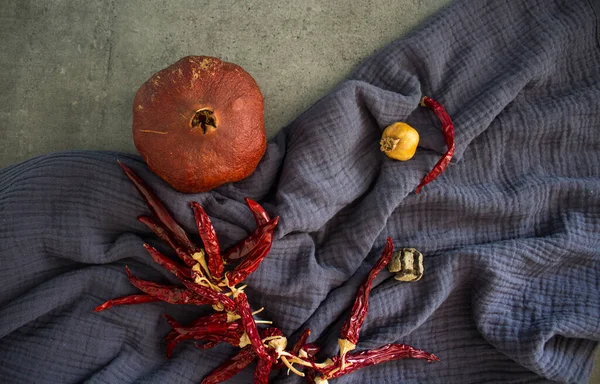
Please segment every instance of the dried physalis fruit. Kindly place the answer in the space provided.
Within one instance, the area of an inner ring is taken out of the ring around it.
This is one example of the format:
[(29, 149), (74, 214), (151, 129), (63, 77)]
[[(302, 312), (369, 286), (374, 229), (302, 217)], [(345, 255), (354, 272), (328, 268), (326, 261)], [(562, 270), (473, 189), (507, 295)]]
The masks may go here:
[(388, 265), (388, 270), (393, 273), (396, 273), (395, 279), (401, 281), (410, 282), (419, 280), (423, 275), (424, 270), (423, 265), (423, 256), (421, 252), (414, 248), (403, 248), (393, 253), (392, 259)]
[(397, 122), (390, 125), (384, 129), (380, 143), (380, 149), (389, 157), (396, 160), (405, 161), (411, 159), (415, 154), (419, 141), (419, 134), (416, 129), (403, 122)]

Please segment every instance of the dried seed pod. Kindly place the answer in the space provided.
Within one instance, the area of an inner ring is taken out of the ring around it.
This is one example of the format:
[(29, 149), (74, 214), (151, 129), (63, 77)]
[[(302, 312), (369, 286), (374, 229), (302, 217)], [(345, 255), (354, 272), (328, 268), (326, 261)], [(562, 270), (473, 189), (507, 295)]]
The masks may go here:
[(401, 281), (410, 282), (419, 280), (423, 275), (424, 270), (423, 267), (423, 256), (421, 252), (414, 248), (403, 248), (393, 253), (392, 259), (388, 265), (388, 270), (391, 272), (396, 273), (395, 279)]

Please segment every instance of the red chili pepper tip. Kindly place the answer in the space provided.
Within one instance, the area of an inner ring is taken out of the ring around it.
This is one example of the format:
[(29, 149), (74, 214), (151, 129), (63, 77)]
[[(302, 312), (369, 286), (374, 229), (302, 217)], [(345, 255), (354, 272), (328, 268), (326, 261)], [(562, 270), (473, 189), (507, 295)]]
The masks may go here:
[(171, 233), (179, 243), (193, 253), (197, 251), (198, 247), (191, 242), (183, 228), (177, 223), (162, 202), (138, 175), (129, 167), (120, 161), (117, 161), (129, 179), (134, 185), (147, 204), (150, 209), (156, 217)]
[(205, 253), (207, 257), (207, 267), (212, 277), (218, 281), (222, 279), (224, 271), (224, 265), (220, 250), (220, 246), (217, 235), (209, 217), (202, 207), (196, 202), (191, 202), (190, 205), (193, 210), (197, 226), (198, 232), (204, 245)]

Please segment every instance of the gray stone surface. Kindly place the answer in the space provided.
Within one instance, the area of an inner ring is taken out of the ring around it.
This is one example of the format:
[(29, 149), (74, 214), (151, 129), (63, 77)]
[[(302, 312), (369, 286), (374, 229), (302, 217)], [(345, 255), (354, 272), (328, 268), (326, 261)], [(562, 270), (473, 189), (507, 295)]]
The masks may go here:
[[(392, 41), (401, 37), (433, 13), (443, 8), (451, 0), (307, 0), (291, 2), (223, 0), (207, 1), (148, 1), (2, 0), (0, 6), (0, 162), (0, 168), (48, 152), (76, 149), (94, 149), (136, 152), (131, 136), (131, 104), (137, 88), (152, 74), (186, 55), (211, 55), (239, 64), (255, 77), (265, 95), (265, 116), (269, 137), (333, 88), (363, 59)], [(600, 383), (600, 368), (597, 362), (591, 383)]]
[(0, 9), (0, 162), (1, 167), (48, 152), (75, 149), (102, 149), (136, 152), (131, 137), (131, 104), (137, 89), (150, 75), (186, 55), (211, 55), (239, 64), (255, 77), (265, 97), (265, 115), (268, 132), (270, 136), (334, 87), (363, 59), (388, 43), (401, 37), (427, 17), (447, 4), (449, 0), (363, 0), (275, 2), (268, 0), (249, 1), (229, 0), (205, 1), (58, 1), (3, 0)]

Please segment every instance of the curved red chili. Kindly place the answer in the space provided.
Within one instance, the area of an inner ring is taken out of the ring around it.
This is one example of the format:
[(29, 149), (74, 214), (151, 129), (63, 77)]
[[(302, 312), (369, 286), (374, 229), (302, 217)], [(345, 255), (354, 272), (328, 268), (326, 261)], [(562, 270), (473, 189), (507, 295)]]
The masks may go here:
[(213, 226), (208, 216), (202, 207), (196, 202), (191, 202), (190, 204), (193, 210), (199, 234), (204, 245), (205, 252), (207, 257), (207, 267), (212, 277), (217, 280), (221, 280), (224, 272), (224, 267), (223, 260), (221, 256), (219, 241)]
[(276, 222), (272, 220), (258, 227), (248, 236), (229, 249), (227, 251), (223, 256), (223, 258), (226, 262), (230, 263), (236, 260), (247, 257), (259, 245), (264, 243), (265, 234), (273, 230), (278, 221), (278, 216)]
[(102, 304), (98, 306), (94, 309), (95, 312), (99, 312), (110, 308), (114, 306), (125, 305), (129, 305), (162, 301), (155, 297), (151, 296), (147, 294), (135, 294), (115, 299), (109, 300)]
[(178, 257), (189, 267), (193, 267), (197, 262), (180, 246), (174, 241), (168, 231), (153, 218), (148, 216), (139, 216), (138, 220), (149, 228), (162, 240), (166, 243), (173, 249), (174, 249)]
[(220, 383), (230, 378), (244, 369), (257, 357), (252, 345), (248, 345), (240, 350), (237, 354), (218, 367), (206, 376), (200, 384), (215, 384)]
[(346, 364), (345, 368), (341, 366), (339, 355), (333, 358), (333, 364), (321, 371), (322, 376), (328, 379), (337, 377), (348, 374), (362, 368), (394, 360), (407, 358), (424, 359), (430, 362), (435, 361), (439, 361), (439, 358), (432, 354), (403, 344), (387, 344), (378, 348), (359, 352), (353, 352), (349, 353), (345, 356)]
[(272, 369), (273, 363), (270, 361), (262, 359), (259, 359), (255, 368), (254, 379), (254, 384), (268, 384), (269, 378), (270, 373)]
[(246, 294), (244, 292), (240, 292), (235, 299), (235, 302), (237, 306), (237, 313), (240, 315), (242, 324), (245, 331), (257, 356), (261, 359), (267, 360), (273, 363), (277, 362), (266, 350), (260, 336), (250, 308)]
[(225, 275), (230, 287), (233, 287), (241, 282), (258, 268), (260, 264), (268, 254), (271, 248), (275, 228), (280, 217), (276, 217), (262, 227), (264, 231), (254, 247), (239, 264), (233, 270), (226, 273)]
[(292, 349), (292, 354), (297, 355), (300, 351), (305, 345), (308, 338), (310, 336), (311, 330), (307, 328), (303, 331), (294, 345)]
[(358, 341), (360, 330), (366, 317), (368, 310), (370, 292), (373, 281), (379, 273), (391, 260), (393, 253), (393, 244), (392, 239), (388, 237), (384, 248), (382, 254), (374, 266), (373, 266), (364, 282), (360, 286), (350, 313), (350, 315), (341, 328), (341, 336), (339, 340), (340, 350), (340, 354), (343, 364), (343, 357), (347, 351), (354, 349)]
[(250, 198), (246, 197), (245, 201), (252, 213), (254, 217), (257, 228), (258, 227), (263, 225), (270, 221), (270, 217), (264, 208), (258, 203)]
[(178, 242), (188, 250), (192, 254), (199, 251), (198, 247), (192, 243), (184, 230), (174, 219), (162, 202), (137, 174), (129, 167), (120, 161), (117, 161), (129, 179), (134, 185), (140, 194), (144, 199), (152, 212), (156, 217), (172, 234)]
[(434, 167), (423, 179), (417, 187), (415, 192), (418, 194), (422, 187), (429, 183), (439, 176), (447, 167), (453, 157), (455, 149), (454, 134), (454, 125), (451, 118), (440, 103), (426, 96), (421, 99), (421, 105), (431, 108), (442, 124), (442, 132), (443, 132), (447, 147), (447, 151), (442, 158), (438, 161)]
[(145, 293), (158, 299), (173, 304), (191, 304), (198, 305), (213, 304), (210, 301), (193, 293), (194, 292), (181, 288), (172, 286), (168, 286), (140, 279), (134, 276), (127, 266), (126, 269), (126, 273), (131, 284)]
[(198, 347), (209, 348), (219, 343), (225, 342), (238, 347), (240, 340), (243, 334), (243, 330), (239, 321), (235, 322), (227, 322), (228, 316), (225, 312), (217, 312), (197, 319), (187, 326), (182, 325), (169, 315), (164, 315), (168, 323), (174, 329), (164, 338), (167, 344), (166, 357), (170, 358), (177, 344), (183, 341), (192, 339), (206, 341), (207, 343), (203, 345), (197, 345)]
[(192, 274), (190, 270), (182, 267), (153, 247), (148, 244), (143, 244), (144, 247), (150, 255), (154, 261), (168, 271), (180, 278), (185, 278), (192, 279)]
[(224, 294), (216, 291), (208, 287), (196, 284), (196, 283), (184, 280), (181, 280), (184, 285), (190, 290), (197, 294), (200, 297), (206, 300), (210, 301), (210, 304), (222, 304), (225, 309), (229, 312), (235, 312), (236, 306), (233, 300)]

